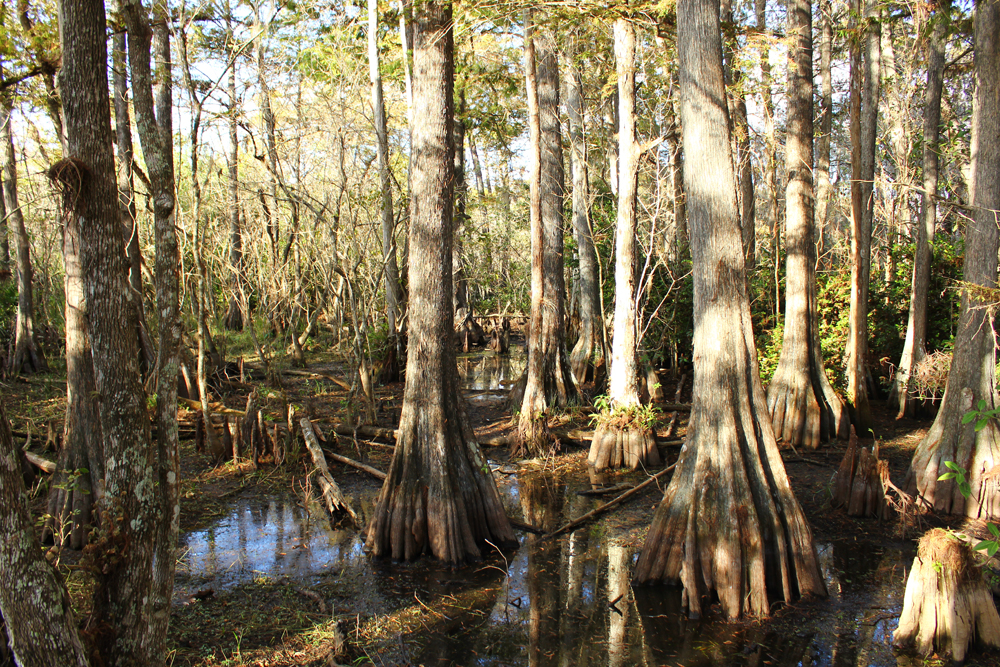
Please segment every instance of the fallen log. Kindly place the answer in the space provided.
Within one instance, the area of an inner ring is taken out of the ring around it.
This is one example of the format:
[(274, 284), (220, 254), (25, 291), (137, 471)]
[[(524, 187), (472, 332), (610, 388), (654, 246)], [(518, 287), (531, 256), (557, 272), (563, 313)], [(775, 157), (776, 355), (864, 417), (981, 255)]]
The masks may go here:
[(383, 482), (387, 475), (383, 472), (373, 467), (333, 452), (328, 449), (323, 449), (324, 453), (330, 458), (334, 460), (359, 470), (365, 472)]
[(323, 451), (320, 446), (309, 418), (303, 417), (300, 421), (300, 425), (307, 448), (311, 455), (316, 469), (316, 476), (322, 493), (322, 497), (329, 513), (334, 516), (342, 512), (348, 516), (356, 527), (361, 527), (361, 522), (344, 497), (329, 471)]
[(655, 474), (645, 481), (613, 499), (576, 519), (569, 522), (557, 529), (543, 536), (544, 540), (558, 535), (576, 528), (609, 509), (614, 506), (621, 503), (635, 495), (676, 467), (675, 463)]
[[(209, 406), (213, 414), (227, 414), (243, 416), (246, 412), (230, 408), (221, 403), (210, 403)], [(180, 397), (178, 397), (178, 402), (187, 406), (192, 409), (200, 411), (201, 409), (201, 402), (196, 400)]]
[(31, 452), (24, 451), (24, 455), (28, 461), (46, 473), (54, 473), (57, 467), (56, 463), (50, 461)]
[(336, 384), (346, 391), (350, 392), (352, 389), (350, 385), (343, 380), (335, 376), (329, 374), (312, 371), (304, 371), (289, 369), (282, 371), (285, 375), (292, 375), (310, 378), (314, 379), (319, 378), (328, 380)]

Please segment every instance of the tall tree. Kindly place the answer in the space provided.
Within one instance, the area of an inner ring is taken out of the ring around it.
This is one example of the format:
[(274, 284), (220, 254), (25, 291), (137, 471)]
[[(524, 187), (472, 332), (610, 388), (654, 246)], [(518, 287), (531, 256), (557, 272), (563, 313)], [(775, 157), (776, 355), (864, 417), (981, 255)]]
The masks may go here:
[[(389, 338), (389, 345), (395, 350), (398, 341), (397, 330), (401, 314), (401, 294), (396, 257), (395, 222), (393, 213), (389, 157), (388, 134), (378, 47), (378, 0), (368, 0), (368, 49), (369, 73), (372, 90), (371, 99), (375, 124), (381, 203), (381, 224), (384, 286)], [(398, 367), (392, 375), (398, 379)], [(393, 359), (399, 359), (394, 353)]]
[(422, 2), (414, 7), (412, 186), (411, 191), (409, 337), (404, 398), (395, 452), (367, 532), (367, 544), (374, 556), (413, 559), (427, 553), (450, 564), (480, 558), (488, 542), (502, 547), (515, 541), (492, 475), (476, 444), (460, 400), (452, 328), (453, 317), (451, 259), (453, 230), (452, 223), (453, 28), (451, 2)]
[[(683, 599), (691, 615), (700, 615), (704, 597), (717, 593), (723, 611), (729, 618), (768, 614), (772, 595), (787, 602), (801, 594), (826, 595), (810, 530), (790, 487), (767, 414), (751, 324), (725, 98), (718, 0), (680, 0), (678, 7), (678, 48), (681, 72), (682, 120), (693, 270), (695, 323), (693, 400), (688, 437), (667, 490), (655, 514), (633, 574), (636, 582), (679, 581), (684, 588)], [(789, 10), (809, 15), (809, 0), (798, 0)]]
[(820, 47), (819, 76), (820, 80), (819, 111), (819, 130), (816, 139), (815, 176), (816, 195), (815, 220), (819, 246), (823, 248), (831, 194), (830, 165), (831, 155), (833, 112), (832, 62), (833, 48), (833, 20), (830, 0), (819, 0), (818, 5), (820, 21)]
[(577, 35), (571, 35), (568, 42), (565, 73), (566, 105), (570, 138), (570, 153), (572, 188), (572, 220), (578, 250), (579, 270), (579, 305), (580, 333), (569, 358), (573, 374), (579, 383), (585, 382), (589, 379), (596, 381), (596, 369), (605, 364), (605, 352), (603, 318), (600, 299), (598, 265), (589, 217), (589, 189), (586, 145), (584, 135), (585, 104), (582, 89), (582, 78), (576, 53)]
[(771, 233), (771, 252), (773, 263), (775, 316), (780, 313), (780, 231), (781, 227), (778, 191), (777, 158), (777, 147), (772, 90), (772, 77), (770, 61), (770, 35), (767, 28), (766, 17), (766, 0), (754, 0), (754, 6), (756, 27), (763, 37), (759, 57), (761, 68), (761, 102), (764, 130), (764, 145), (762, 159), (762, 168), (765, 191), (765, 199), (767, 203), (765, 223)]
[[(102, 388), (102, 378), (129, 347), (124, 335), (113, 338), (113, 324), (104, 332), (91, 328), (97, 389), (104, 398), (101, 405), (107, 460), (116, 462), (107, 470), (109, 503), (127, 515), (131, 550), (101, 580), (95, 596), (95, 611), (106, 614), (107, 623), (116, 631), (109, 652), (109, 664), (161, 664), (166, 652), (164, 647), (175, 568), (174, 552), (179, 528), (177, 398), (180, 332), (179, 305), (179, 257), (174, 216), (175, 201), (173, 159), (171, 60), (167, 7), (157, 3), (152, 27), (141, 0), (122, 0), (120, 7), (126, 23), (135, 115), (150, 185), (154, 219), (156, 311), (159, 315), (159, 338), (156, 377), (156, 443), (151, 443), (148, 431), (118, 440), (110, 433), (131, 418), (133, 432), (139, 423), (147, 424), (142, 388), (132, 386), (132, 375), (116, 368), (121, 389)], [(119, 326), (130, 319), (127, 312), (121, 313), (117, 304), (106, 305), (92, 301), (91, 306), (109, 317), (119, 317)], [(79, 106), (74, 109), (80, 116), (76, 131), (85, 136), (86, 127), (99, 127), (102, 121), (86, 118)], [(118, 280), (116, 260), (112, 258), (99, 276), (104, 281)], [(142, 418), (128, 412), (137, 398)], [(113, 393), (123, 394), (118, 404), (106, 405)], [(105, 75), (105, 66), (91, 63), (88, 68)], [(114, 517), (106, 517), (105, 525), (115, 526)], [(150, 56), (156, 56), (155, 81)]]
[(239, 193), (239, 145), (238, 141), (239, 109), (236, 78), (237, 63), (236, 59), (238, 46), (233, 27), (233, 19), (230, 1), (226, 0), (223, 8), (226, 31), (226, 39), (231, 65), (229, 72), (227, 90), (228, 96), (227, 121), (230, 150), (227, 156), (227, 175), (230, 230), (230, 241), (229, 262), (233, 277), (230, 286), (231, 294), (227, 311), (224, 321), (224, 327), (230, 331), (242, 331), (244, 326), (244, 316), (241, 305), (243, 298), (241, 291), (245, 289), (246, 283), (244, 272), (241, 208)]
[(941, 117), (946, 26), (948, 15), (948, 1), (942, 0), (929, 23), (930, 32), (926, 44), (927, 66), (927, 83), (925, 91), (922, 168), (923, 190), (921, 194), (920, 215), (916, 230), (911, 293), (906, 334), (903, 350), (888, 401), (897, 411), (897, 419), (912, 413), (915, 402), (910, 395), (910, 382), (916, 368), (926, 355), (927, 310), (931, 263), (931, 249), (936, 223), (939, 153), (939, 128)]
[(2, 154), (2, 181), (5, 209), (12, 224), (16, 243), (16, 265), (18, 292), (18, 304), (16, 321), (14, 353), (8, 361), (8, 371), (12, 373), (35, 373), (47, 370), (48, 366), (41, 348), (35, 340), (33, 272), (31, 257), (31, 247), (17, 191), (17, 167), (12, 124), (13, 100), (13, 88), (0, 92), (0, 150)]
[[(613, 412), (602, 416), (591, 445), (588, 461), (598, 470), (623, 465), (634, 470), (641, 465), (657, 466), (661, 463), (651, 424), (635, 412), (641, 405), (639, 393), (637, 318), (637, 298), (638, 290), (636, 265), (637, 243), (636, 213), (639, 159), (644, 149), (636, 142), (635, 83), (635, 29), (629, 19), (622, 17), (615, 20), (614, 33), (619, 108), (618, 147), (618, 200), (615, 239), (616, 248), (614, 329), (611, 350), (611, 364), (608, 394)], [(622, 412), (635, 417), (623, 425)]]
[(114, 112), (117, 156), (117, 171), (119, 195), (119, 204), (126, 250), (129, 261), (129, 278), (133, 299), (137, 313), (141, 368), (144, 375), (148, 374), (155, 364), (155, 357), (145, 318), (142, 271), (143, 260), (139, 236), (139, 229), (133, 182), (134, 164), (134, 153), (128, 95), (127, 66), (127, 37), (124, 27), (117, 29), (113, 37), (113, 64)]
[[(855, 42), (851, 51), (851, 134), (852, 140), (851, 289), (849, 329), (844, 358), (848, 401), (850, 405), (852, 421), (858, 432), (866, 435), (874, 424), (868, 398), (868, 296), (870, 289), (871, 243), (875, 201), (874, 189), (876, 137), (881, 78), (881, 31), (878, 20), (878, 10), (874, 0), (864, 0), (864, 27), (855, 24)], [(860, 0), (855, 0), (854, 16), (860, 16)], [(864, 49), (863, 58), (861, 51), (862, 33)]]
[(789, 2), (787, 29), (790, 45), (788, 72), (788, 114), (786, 134), (786, 301), (783, 340), (779, 363), (768, 389), (767, 402), (776, 435), (793, 446), (818, 447), (819, 443), (846, 432), (847, 422), (844, 406), (826, 377), (819, 341), (816, 289), (816, 249), (813, 210), (813, 94), (811, 8), (809, 0)]
[(525, 66), (531, 148), (531, 308), (525, 390), (520, 409), (516, 453), (524, 452), (532, 456), (542, 452), (549, 439), (543, 416), (549, 407), (567, 404), (577, 396), (576, 382), (569, 365), (564, 326), (565, 298), (563, 267), (563, 246), (562, 215), (564, 191), (564, 177), (559, 109), (559, 75), (554, 36), (550, 28), (535, 29), (530, 11), (526, 13), (525, 44)]
[[(939, 512), (984, 517), (1000, 517), (1000, 495), (985, 491), (982, 477), (1000, 463), (1000, 429), (992, 418), (980, 430), (976, 420), (966, 422), (964, 416), (972, 409), (991, 411), (997, 408), (995, 340), (988, 303), (997, 300), (992, 295), (997, 283), (997, 258), (1000, 236), (995, 213), (1000, 209), (1000, 109), (1000, 2), (985, 0), (976, 4), (974, 51), (976, 85), (973, 102), (973, 123), (971, 140), (973, 217), (965, 230), (964, 289), (962, 295), (962, 307), (945, 394), (934, 422), (915, 452), (906, 480), (906, 489), (922, 496)], [(947, 461), (951, 461), (967, 470), (972, 493), (967, 500), (953, 480), (939, 480)]]

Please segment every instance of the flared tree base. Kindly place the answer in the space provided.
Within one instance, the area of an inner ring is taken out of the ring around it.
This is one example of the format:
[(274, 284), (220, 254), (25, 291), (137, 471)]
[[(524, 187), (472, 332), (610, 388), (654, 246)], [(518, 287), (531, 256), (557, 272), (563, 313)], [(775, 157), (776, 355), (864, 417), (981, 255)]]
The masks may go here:
[(1000, 647), (1000, 620), (990, 592), (973, 560), (970, 547), (944, 529), (933, 529), (922, 537), (907, 582), (902, 613), (893, 643), (899, 648), (912, 649), (925, 656), (933, 653), (950, 654), (954, 662), (961, 663), (974, 639), (982, 646)]
[(624, 467), (634, 471), (640, 467), (658, 467), (663, 463), (656, 445), (655, 434), (651, 428), (637, 425), (623, 427), (612, 423), (601, 423), (596, 430), (587, 461), (598, 472), (606, 469)]

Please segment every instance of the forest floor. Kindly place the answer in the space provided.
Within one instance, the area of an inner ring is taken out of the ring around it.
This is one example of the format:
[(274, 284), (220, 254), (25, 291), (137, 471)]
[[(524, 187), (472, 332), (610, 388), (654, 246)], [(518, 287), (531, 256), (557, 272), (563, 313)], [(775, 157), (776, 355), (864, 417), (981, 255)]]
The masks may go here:
[[(564, 536), (549, 546), (525, 532), (517, 531), (528, 553), (491, 554), (480, 565), (454, 571), (424, 560), (413, 564), (376, 563), (363, 554), (363, 541), (355, 527), (334, 525), (309, 498), (311, 462), (299, 447), (291, 450), (282, 466), (246, 461), (216, 465), (187, 438), (182, 443), (182, 536), (169, 641), (171, 665), (490, 664), (612, 664), (731, 665), (792, 664), (898, 664), (887, 643), (898, 614), (916, 531), (901, 532), (897, 524), (854, 518), (830, 507), (831, 479), (847, 448), (843, 442), (807, 452), (782, 451), (793, 488), (811, 523), (831, 590), (832, 601), (806, 601), (776, 610), (773, 620), (740, 624), (711, 617), (686, 646), (663, 646), (651, 619), (668, 618), (673, 632), (689, 627), (675, 608), (654, 614), (666, 594), (633, 593), (611, 574), (635, 556), (666, 483), (666, 478), (606, 513), (572, 537)], [(549, 531), (612, 497), (583, 499), (577, 492), (591, 487), (586, 464), (588, 443), (566, 440), (543, 460), (509, 461), (506, 446), (485, 448), (510, 516)], [(344, 390), (331, 378), (347, 378), (344, 363), (312, 356), (307, 372), (281, 373), (281, 388), (259, 386), (265, 415), (282, 425), (288, 402), (322, 428), (331, 449), (385, 472), (392, 457), (392, 440), (334, 435), (350, 406)], [(61, 424), (66, 385), (57, 373), (2, 382), (15, 435), (32, 434), (31, 450), (49, 459), (57, 458), (46, 438), (49, 424)], [(466, 376), (483, 374), (486, 383), (467, 392), (469, 418), (480, 441), (495, 441), (512, 435), (511, 414), (500, 391), (518, 369), (493, 367), (489, 351), (459, 359)], [(928, 428), (930, 420), (894, 421), (875, 403), (879, 443), (894, 482), (901, 487), (913, 451)], [(381, 484), (367, 473), (330, 461), (331, 472), (364, 521)], [(86, 611), (90, 580), (79, 554), (64, 550), (57, 559), (82, 618)], [(402, 403), (402, 382), (377, 388), (378, 423), (394, 429)], [(587, 411), (579, 407), (553, 420), (552, 428), (590, 430)], [(636, 484), (648, 478), (643, 471), (612, 473), (603, 482), (606, 486)], [(236, 390), (220, 397), (233, 410), (243, 409), (247, 394)], [(546, 588), (569, 589), (537, 616)], [(678, 456), (679, 444), (660, 447), (668, 465)], [(627, 598), (633, 615), (619, 611), (616, 585)], [(546, 630), (545, 614), (558, 614), (551, 605), (563, 607), (563, 616)], [(44, 512), (44, 485), (35, 490), (34, 510)], [(665, 396), (675, 396), (676, 380), (664, 376)], [(580, 648), (582, 627), (598, 649)], [(687, 414), (680, 413), (675, 433), (682, 438)], [(980, 653), (967, 664), (997, 664)], [(182, 422), (190, 423), (195, 414), (182, 409)], [(929, 664), (899, 657), (899, 665)], [(885, 590), (884, 599), (872, 599), (873, 589)], [(607, 590), (588, 593), (588, 581)], [(672, 415), (664, 413), (659, 428), (665, 428)], [(573, 554), (585, 563), (574, 572)], [(690, 381), (680, 400), (689, 401)]]

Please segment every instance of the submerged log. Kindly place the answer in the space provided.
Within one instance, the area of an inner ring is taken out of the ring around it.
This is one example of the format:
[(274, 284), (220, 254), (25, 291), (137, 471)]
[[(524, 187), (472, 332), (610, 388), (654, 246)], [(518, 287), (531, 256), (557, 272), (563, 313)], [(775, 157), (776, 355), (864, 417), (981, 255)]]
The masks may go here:
[(890, 515), (890, 508), (886, 498), (886, 485), (884, 480), (888, 480), (888, 463), (879, 459), (879, 447), (876, 441), (870, 449), (859, 445), (859, 441), (853, 426), (851, 426), (848, 449), (833, 480), (833, 507), (845, 507), (849, 516), (872, 516), (881, 520), (888, 519)]
[(975, 639), (980, 646), (1000, 647), (1000, 617), (993, 603), (991, 594), (974, 562), (971, 548), (944, 529), (931, 529), (921, 539), (907, 583), (902, 612), (893, 642), (899, 648), (912, 648), (924, 656), (934, 653), (949, 654), (956, 663), (964, 660), (969, 646)]
[(307, 448), (313, 460), (316, 470), (316, 477), (322, 493), (322, 498), (327, 510), (332, 516), (336, 517), (342, 513), (347, 515), (356, 527), (361, 527), (361, 522), (345, 498), (329, 471), (323, 451), (320, 446), (310, 420), (304, 417), (299, 421)]

